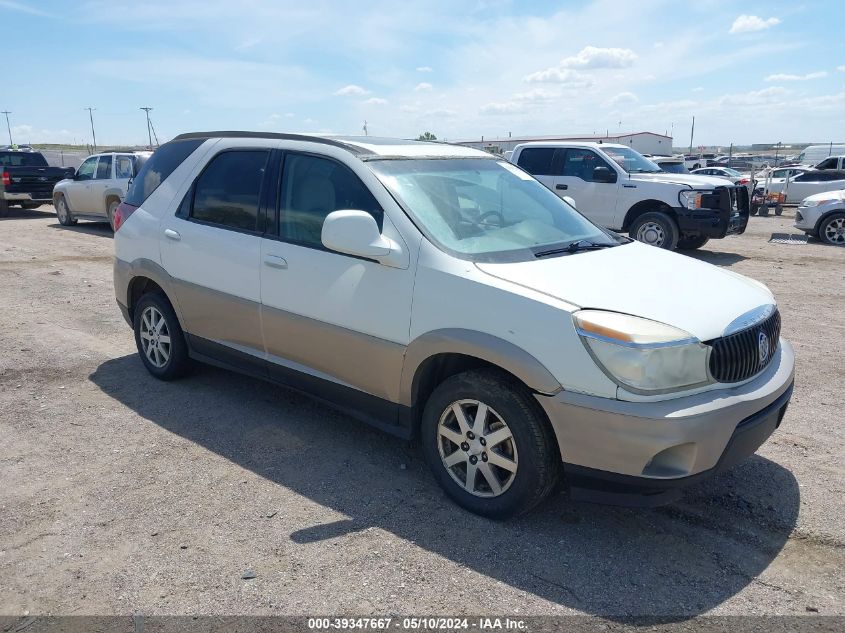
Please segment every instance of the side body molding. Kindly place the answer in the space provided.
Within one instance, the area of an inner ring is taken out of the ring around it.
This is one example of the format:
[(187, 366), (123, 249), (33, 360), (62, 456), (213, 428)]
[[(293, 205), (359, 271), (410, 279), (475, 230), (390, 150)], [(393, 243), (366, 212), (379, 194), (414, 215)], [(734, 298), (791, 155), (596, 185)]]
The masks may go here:
[(489, 334), (465, 329), (453, 329), (449, 328), (431, 331), (418, 337), (408, 345), (403, 366), (400, 388), (400, 404), (409, 406), (413, 404), (418, 386), (418, 369), (429, 359), (440, 354), (460, 354), (474, 357), (491, 363), (515, 375), (534, 391), (549, 395), (559, 393), (563, 388), (545, 366), (533, 356), (513, 343)]

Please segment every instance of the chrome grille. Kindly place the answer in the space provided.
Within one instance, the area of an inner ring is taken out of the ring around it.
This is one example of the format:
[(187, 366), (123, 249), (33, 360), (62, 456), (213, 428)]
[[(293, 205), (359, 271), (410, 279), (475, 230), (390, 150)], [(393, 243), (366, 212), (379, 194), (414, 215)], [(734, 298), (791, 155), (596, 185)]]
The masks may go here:
[(756, 325), (736, 333), (707, 342), (712, 348), (709, 365), (711, 375), (715, 380), (725, 383), (734, 383), (746, 380), (763, 370), (771, 361), (778, 345), (781, 323), (780, 312), (776, 311), (764, 321)]

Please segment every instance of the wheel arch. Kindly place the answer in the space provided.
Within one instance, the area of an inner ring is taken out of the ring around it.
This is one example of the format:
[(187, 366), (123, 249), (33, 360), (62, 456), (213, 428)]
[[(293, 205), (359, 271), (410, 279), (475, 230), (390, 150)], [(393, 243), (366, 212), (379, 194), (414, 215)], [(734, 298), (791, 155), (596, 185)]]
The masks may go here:
[(845, 214), (845, 208), (840, 207), (826, 212), (822, 215), (819, 218), (816, 222), (813, 231), (815, 236), (819, 237), (819, 231), (823, 223), (831, 216), (835, 214)]
[(115, 258), (115, 288), (126, 287), (124, 292), (118, 291), (118, 299), (123, 296), (130, 320), (134, 317), (134, 308), (140, 298), (148, 292), (160, 291), (167, 299), (173, 308), (181, 328), (185, 331), (185, 323), (179, 306), (172, 289), (173, 283), (168, 273), (153, 261), (144, 259), (137, 260), (130, 265)]
[(664, 201), (656, 199), (647, 199), (638, 202), (631, 207), (626, 213), (622, 228), (623, 231), (628, 231), (635, 220), (640, 216), (651, 211), (657, 211), (665, 213), (671, 217), (677, 223), (676, 213), (672, 207)]
[(533, 356), (514, 344), (489, 334), (469, 330), (450, 329), (430, 332), (414, 340), (407, 348), (400, 384), (400, 400), (411, 409), (413, 428), (416, 432), (427, 399), (437, 386), (451, 376), (474, 369), (489, 368), (498, 370), (510, 376), (521, 386), (534, 393), (555, 394), (563, 388), (544, 365)]
[(109, 205), (113, 200), (120, 203), (122, 199), (119, 190), (110, 189), (112, 190), (107, 190), (104, 194), (104, 205), (103, 210), (107, 215)]

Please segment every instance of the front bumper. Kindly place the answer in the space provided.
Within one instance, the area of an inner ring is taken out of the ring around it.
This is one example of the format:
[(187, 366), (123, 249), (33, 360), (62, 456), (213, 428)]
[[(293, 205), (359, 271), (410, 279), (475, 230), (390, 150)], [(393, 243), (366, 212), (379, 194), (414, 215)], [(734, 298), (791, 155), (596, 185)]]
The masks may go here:
[(750, 194), (746, 186), (740, 185), (731, 187), (718, 187), (714, 190), (703, 190), (702, 192), (711, 203), (707, 208), (690, 209), (683, 206), (673, 207), (682, 233), (699, 235), (703, 235), (710, 238), (723, 238), (728, 235), (741, 234), (745, 231), (750, 215)]
[(678, 497), (682, 488), (730, 467), (754, 452), (780, 424), (791, 394), (794, 377), (794, 353), (790, 343), (782, 339), (772, 361), (760, 375), (743, 385), (657, 402), (626, 402), (564, 391), (552, 396), (537, 396), (555, 431), (567, 478), (574, 497), (616, 503), (655, 505), (668, 502)]
[(52, 203), (52, 197), (42, 197), (38, 196), (34, 197), (31, 193), (22, 193), (0, 192), (0, 196), (7, 201), (14, 202), (29, 202)]
[(799, 207), (796, 210), (796, 220), (794, 224), (794, 227), (804, 231), (815, 231), (818, 222), (818, 219), (825, 211), (824, 207)]

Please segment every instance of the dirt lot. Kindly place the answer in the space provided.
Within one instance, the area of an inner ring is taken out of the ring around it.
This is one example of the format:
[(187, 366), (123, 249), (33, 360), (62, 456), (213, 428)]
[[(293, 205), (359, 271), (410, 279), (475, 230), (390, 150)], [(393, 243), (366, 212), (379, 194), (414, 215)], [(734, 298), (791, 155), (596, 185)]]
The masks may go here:
[[(697, 257), (761, 280), (774, 290), (783, 312), (784, 334), (795, 346), (798, 361), (796, 390), (783, 426), (759, 452), (730, 472), (690, 490), (682, 502), (652, 511), (576, 504), (559, 495), (530, 516), (499, 524), (459, 511), (441, 494), (416, 450), (302, 396), (207, 366), (181, 382), (165, 384), (150, 378), (135, 354), (133, 339), (114, 302), (111, 275), (112, 236), (105, 225), (83, 224), (69, 230), (59, 226), (49, 206), (0, 221), (0, 576), (0, 614), (465, 614), (736, 614), (845, 614), (845, 426), (842, 422), (845, 250), (818, 244), (784, 245), (768, 242), (772, 232), (790, 232), (790, 218), (753, 218), (745, 236), (710, 242)], [(643, 292), (660, 292), (644, 280)]]

